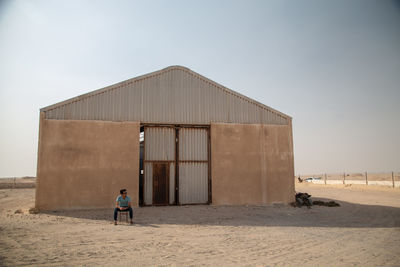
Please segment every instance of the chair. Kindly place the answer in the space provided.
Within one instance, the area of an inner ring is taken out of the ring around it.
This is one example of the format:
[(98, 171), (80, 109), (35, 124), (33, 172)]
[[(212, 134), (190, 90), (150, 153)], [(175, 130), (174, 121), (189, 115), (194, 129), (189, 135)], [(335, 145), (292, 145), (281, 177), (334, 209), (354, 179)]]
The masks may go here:
[(123, 213), (124, 216), (125, 214), (125, 221), (128, 223), (129, 210), (122, 210), (124, 211), (119, 211), (119, 221), (122, 221), (121, 217)]

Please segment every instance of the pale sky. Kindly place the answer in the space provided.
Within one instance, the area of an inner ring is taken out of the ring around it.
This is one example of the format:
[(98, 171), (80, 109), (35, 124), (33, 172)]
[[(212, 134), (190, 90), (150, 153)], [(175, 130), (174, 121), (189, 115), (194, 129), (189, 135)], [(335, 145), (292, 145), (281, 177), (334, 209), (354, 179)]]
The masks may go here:
[(57, 102), (172, 65), (183, 65), (229, 88), (283, 112), (293, 117), (295, 167), (296, 173), (384, 171), (400, 171), (400, 1), (378, 0), (373, 1), (339, 0), (220, 1), (56, 1), (44, 0), (0, 1), (0, 177), (36, 176), (39, 109)]

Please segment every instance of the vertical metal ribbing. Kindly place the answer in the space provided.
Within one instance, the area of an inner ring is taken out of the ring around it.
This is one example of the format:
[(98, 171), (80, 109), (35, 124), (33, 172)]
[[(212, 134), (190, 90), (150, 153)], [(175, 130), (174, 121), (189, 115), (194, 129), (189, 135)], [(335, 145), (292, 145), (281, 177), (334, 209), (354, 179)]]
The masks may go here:
[(189, 70), (179, 67), (172, 67), (158, 72), (129, 80), (125, 82), (110, 86), (99, 91), (95, 92), (56, 104), (43, 110), (47, 119), (71, 119), (76, 120), (89, 119), (119, 121), (139, 121), (147, 123), (186, 124), (197, 125), (195, 124), (207, 125), (211, 122), (276, 124), (288, 124), (288, 117), (270, 108), (215, 83)]

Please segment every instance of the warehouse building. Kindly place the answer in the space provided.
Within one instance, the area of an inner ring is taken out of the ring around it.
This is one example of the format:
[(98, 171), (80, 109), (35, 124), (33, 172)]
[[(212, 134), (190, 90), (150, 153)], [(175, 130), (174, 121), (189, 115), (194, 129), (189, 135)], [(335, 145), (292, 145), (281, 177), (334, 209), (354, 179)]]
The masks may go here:
[(41, 210), (95, 208), (106, 208), (114, 206), (119, 189), (126, 188), (134, 205), (174, 205), (199, 204), (230, 205), (288, 203), (294, 201), (294, 171), (292, 125), (291, 117), (229, 89), (196, 73), (186, 67), (173, 66), (113, 85), (41, 109), (40, 116), (36, 199), (36, 207)]

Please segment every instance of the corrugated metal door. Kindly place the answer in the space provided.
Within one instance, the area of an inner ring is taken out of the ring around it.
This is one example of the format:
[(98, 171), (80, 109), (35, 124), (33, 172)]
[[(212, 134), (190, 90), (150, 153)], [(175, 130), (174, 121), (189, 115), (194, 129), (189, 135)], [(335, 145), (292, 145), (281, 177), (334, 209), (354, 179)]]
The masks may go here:
[[(175, 129), (172, 127), (145, 127), (144, 132), (144, 205), (161, 204), (163, 197), (165, 200), (165, 195), (153, 195), (162, 190), (159, 188), (153, 188), (153, 182), (160, 183), (160, 182), (167, 183), (163, 188), (169, 189), (169, 204), (174, 204), (175, 172)], [(163, 171), (157, 171), (159, 164), (166, 164), (165, 171), (163, 166)], [(153, 181), (153, 176), (157, 175), (157, 181)], [(160, 175), (164, 175), (165, 177), (160, 177)], [(152, 173), (154, 169), (156, 173)], [(165, 192), (161, 193), (165, 194)], [(166, 195), (168, 195), (167, 191)]]
[(208, 139), (208, 129), (202, 128), (181, 128), (179, 131), (179, 204), (193, 204), (208, 203), (209, 179), (209, 171), (208, 167), (209, 162)]

